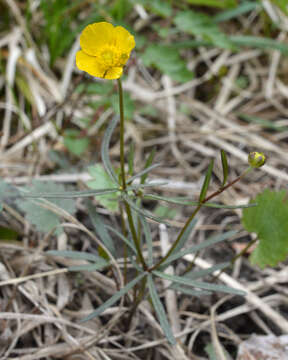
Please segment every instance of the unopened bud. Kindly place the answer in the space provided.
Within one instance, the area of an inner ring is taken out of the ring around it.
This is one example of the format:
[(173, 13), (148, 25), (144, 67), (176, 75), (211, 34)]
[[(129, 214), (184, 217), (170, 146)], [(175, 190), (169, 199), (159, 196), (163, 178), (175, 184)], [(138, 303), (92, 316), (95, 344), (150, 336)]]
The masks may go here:
[(265, 157), (264, 153), (260, 152), (250, 152), (248, 156), (248, 162), (250, 166), (254, 168), (258, 168), (264, 165), (266, 161), (266, 157)]

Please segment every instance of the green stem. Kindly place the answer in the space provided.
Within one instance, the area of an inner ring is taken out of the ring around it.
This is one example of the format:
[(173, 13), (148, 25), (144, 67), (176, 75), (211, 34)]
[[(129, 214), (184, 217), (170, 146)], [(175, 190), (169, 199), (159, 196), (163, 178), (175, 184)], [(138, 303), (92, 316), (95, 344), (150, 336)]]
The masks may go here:
[[(126, 191), (127, 186), (126, 182), (125, 165), (124, 140), (124, 115), (123, 92), (121, 79), (117, 79), (119, 95), (119, 100), (120, 122), (120, 166), (122, 185), (122, 191)], [(144, 270), (146, 270), (147, 266), (142, 253), (139, 239), (138, 238), (133, 219), (131, 209), (129, 204), (124, 200), (125, 209), (127, 216), (128, 222), (132, 236), (136, 249), (138, 257), (141, 263)]]
[(226, 185), (226, 186), (222, 187), (210, 195), (208, 196), (200, 203), (198, 205), (186, 222), (184, 226), (181, 230), (176, 240), (171, 247), (165, 256), (156, 264), (151, 268), (150, 267), (149, 271), (152, 271), (158, 268), (161, 264), (165, 262), (173, 252), (177, 246), (186, 230), (191, 222), (204, 204), (213, 198), (220, 194), (227, 189), (243, 178), (246, 174), (252, 170), (252, 168), (250, 167), (244, 171), (241, 175)]
[(125, 163), (124, 142), (124, 114), (123, 95), (123, 91), (122, 86), (121, 79), (117, 79), (119, 96), (119, 100), (120, 120), (120, 165), (121, 171), (122, 187), (125, 192), (126, 188), (126, 182), (125, 167)]

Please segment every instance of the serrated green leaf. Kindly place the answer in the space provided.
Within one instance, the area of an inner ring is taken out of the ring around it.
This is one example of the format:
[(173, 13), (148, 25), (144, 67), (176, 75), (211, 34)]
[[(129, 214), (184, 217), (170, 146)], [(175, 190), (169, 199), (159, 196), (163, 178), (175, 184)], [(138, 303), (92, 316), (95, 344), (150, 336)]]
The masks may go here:
[(116, 252), (116, 250), (112, 239), (105, 226), (103, 221), (101, 217), (97, 212), (95, 208), (91, 202), (87, 200), (86, 204), (88, 212), (88, 214), (94, 227), (94, 229), (98, 236), (102, 241), (106, 247), (111, 253), (111, 254), (115, 256)]
[(173, 80), (180, 82), (185, 82), (190, 80), (194, 78), (194, 74), (188, 70), (185, 62), (179, 55), (178, 51), (174, 48), (168, 45), (161, 45), (157, 44), (148, 46), (142, 56), (143, 63), (147, 66), (151, 66), (152, 65), (165, 74), (169, 75)]
[(157, 315), (159, 321), (162, 329), (167, 339), (172, 345), (176, 345), (176, 341), (173, 334), (170, 326), (168, 322), (166, 314), (163, 306), (161, 302), (154, 283), (153, 280), (152, 275), (148, 274), (148, 286), (149, 292), (153, 306)]
[(134, 279), (121, 289), (104, 303), (89, 315), (80, 321), (80, 322), (84, 322), (93, 319), (93, 318), (98, 316), (104, 311), (116, 302), (125, 294), (135, 286), (143, 277), (147, 275), (145, 272), (140, 274)]
[(105, 169), (111, 180), (111, 185), (113, 182), (113, 185), (118, 184), (118, 181), (117, 176), (110, 161), (109, 153), (111, 137), (116, 126), (118, 121), (118, 117), (114, 116), (112, 119), (105, 132), (101, 147), (101, 158)]
[(188, 11), (179, 12), (174, 19), (174, 23), (180, 30), (201, 38), (208, 41), (215, 46), (231, 50), (235, 50), (236, 48), (232, 41), (223, 33), (215, 22), (212, 17), (202, 13), (190, 10)]
[(154, 275), (164, 279), (184, 285), (198, 288), (211, 291), (222, 292), (237, 295), (244, 296), (245, 292), (241, 290), (231, 288), (227, 286), (197, 281), (191, 280), (184, 277), (166, 274), (156, 270), (152, 271)]
[(288, 211), (287, 190), (273, 191), (266, 189), (250, 202), (257, 202), (258, 206), (254, 208), (246, 209), (243, 212), (242, 222), (244, 227), (247, 231), (257, 233), (259, 240), (258, 245), (250, 257), (252, 263), (256, 264), (262, 268), (266, 266), (276, 266), (280, 261), (284, 261), (288, 254)]
[(208, 189), (211, 179), (213, 170), (214, 163), (214, 159), (212, 159), (210, 163), (207, 171), (205, 177), (201, 190), (199, 198), (199, 201), (200, 203), (205, 199)]
[[(52, 198), (48, 201), (49, 200), (40, 199), (34, 200), (26, 198), (17, 199), (17, 204), (21, 210), (25, 213), (25, 217), (27, 221), (36, 226), (37, 230), (48, 233), (48, 232), (57, 227), (56, 232), (59, 233), (62, 231), (59, 226), (60, 222), (59, 216), (55, 213), (42, 206), (50, 202), (51, 203), (71, 214), (73, 214), (76, 210), (76, 206), (74, 200), (70, 199), (64, 199)], [(51, 193), (60, 192), (64, 193), (65, 188), (62, 184), (50, 182), (33, 181), (31, 187), (25, 187), (26, 191), (28, 190), (33, 193), (43, 193), (47, 194)]]
[(225, 186), (228, 177), (229, 169), (227, 158), (225, 151), (221, 149), (221, 156), (222, 170), (223, 174), (222, 187)]
[[(111, 178), (106, 172), (100, 164), (98, 164), (88, 168), (89, 173), (93, 179), (87, 182), (87, 186), (93, 189), (99, 190), (107, 188), (115, 188), (115, 182)], [(118, 199), (120, 192), (116, 192), (112, 191), (111, 194), (103, 195), (98, 195), (97, 198), (101, 205), (112, 211), (118, 211)]]

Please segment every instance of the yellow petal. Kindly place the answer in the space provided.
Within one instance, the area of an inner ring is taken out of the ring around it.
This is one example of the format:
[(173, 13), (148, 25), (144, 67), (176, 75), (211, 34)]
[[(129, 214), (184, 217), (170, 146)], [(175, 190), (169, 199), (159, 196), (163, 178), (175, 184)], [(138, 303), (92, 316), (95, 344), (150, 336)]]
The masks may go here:
[(113, 44), (114, 34), (114, 28), (112, 24), (105, 22), (97, 22), (99, 23), (94, 23), (87, 26), (82, 32), (80, 36), (80, 45), (82, 49), (86, 54), (94, 56), (98, 55), (102, 47), (108, 44)]
[(121, 67), (113, 67), (106, 71), (105, 78), (106, 79), (116, 79), (120, 78), (123, 72), (123, 68)]
[(114, 28), (115, 45), (119, 50), (119, 52), (124, 53), (130, 53), (131, 51), (135, 46), (135, 41), (134, 36), (129, 33), (126, 29), (121, 26), (118, 26)]
[(88, 55), (81, 50), (76, 53), (76, 64), (79, 69), (84, 71), (93, 76), (103, 78), (107, 69), (104, 68), (98, 63), (96, 58)]

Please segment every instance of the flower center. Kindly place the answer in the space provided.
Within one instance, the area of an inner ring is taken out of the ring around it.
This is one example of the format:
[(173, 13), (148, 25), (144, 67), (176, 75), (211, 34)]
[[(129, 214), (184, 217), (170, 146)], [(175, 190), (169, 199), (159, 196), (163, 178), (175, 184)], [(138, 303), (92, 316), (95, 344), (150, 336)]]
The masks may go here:
[(111, 50), (107, 49), (108, 50), (104, 50), (101, 54), (101, 57), (103, 61), (107, 67), (115, 66), (115, 52)]

